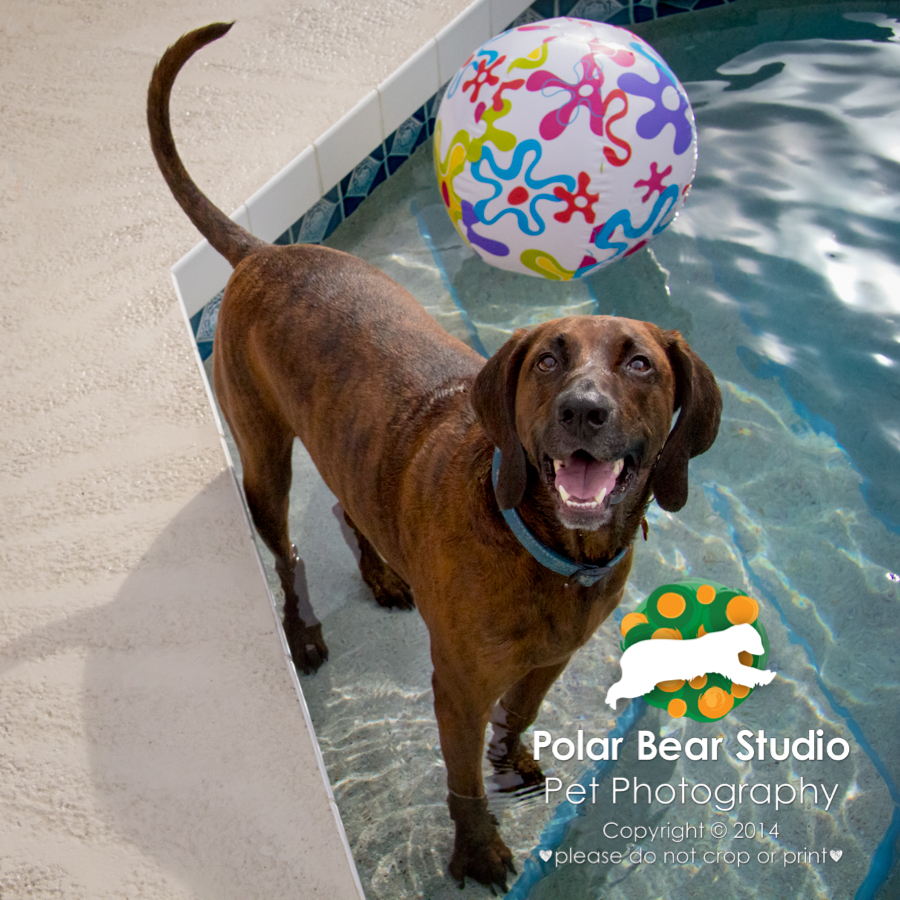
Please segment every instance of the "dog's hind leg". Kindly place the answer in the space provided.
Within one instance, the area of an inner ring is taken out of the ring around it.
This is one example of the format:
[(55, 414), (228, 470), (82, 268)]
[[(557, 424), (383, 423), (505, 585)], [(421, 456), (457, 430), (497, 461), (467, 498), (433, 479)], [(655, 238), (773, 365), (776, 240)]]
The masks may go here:
[(414, 602), (411, 591), (408, 585), (382, 558), (368, 540), (357, 527), (348, 514), (344, 511), (344, 520), (354, 533), (358, 542), (360, 553), (359, 567), (363, 580), (369, 587), (379, 605), (386, 608), (414, 609)]
[(223, 409), (237, 443), (243, 470), (243, 487), (253, 522), (258, 532), (275, 557), (276, 569), (284, 594), (283, 628), (295, 665), (307, 675), (315, 671), (328, 659), (328, 649), (323, 638), (321, 625), (314, 613), (310, 602), (304, 564), (290, 540), (288, 524), (289, 493), (292, 479), (291, 458), (293, 435), (277, 418), (268, 415), (257, 405), (243, 403), (238, 410), (228, 410), (223, 402)]
[(289, 559), (276, 558), (276, 566), (285, 596), (283, 623), (285, 634), (294, 664), (306, 674), (314, 673), (328, 658), (328, 649), (323, 637), (321, 624), (315, 615), (309, 597), (304, 561), (299, 557), (295, 546), (291, 545), (292, 555)]
[(511, 792), (542, 784), (544, 776), (540, 766), (529, 749), (521, 740), (521, 735), (536, 719), (542, 702), (550, 688), (568, 664), (568, 658), (563, 663), (533, 670), (509, 689), (495, 706), (491, 720), (492, 736), (488, 749), (487, 755), (495, 770), (493, 781), (501, 792)]

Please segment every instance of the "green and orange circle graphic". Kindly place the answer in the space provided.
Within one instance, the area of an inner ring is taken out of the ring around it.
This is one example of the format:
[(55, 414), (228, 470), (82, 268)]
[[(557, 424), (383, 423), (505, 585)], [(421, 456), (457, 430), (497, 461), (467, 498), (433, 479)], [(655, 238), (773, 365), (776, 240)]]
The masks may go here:
[[(624, 616), (620, 626), (623, 637), (620, 647), (623, 651), (634, 644), (647, 640), (688, 640), (726, 629), (734, 625), (747, 623), (752, 625), (762, 639), (763, 653), (757, 656), (745, 651), (739, 654), (741, 663), (761, 670), (765, 669), (769, 653), (769, 641), (760, 617), (760, 608), (758, 602), (741, 592), (709, 580), (693, 579), (661, 586), (643, 601), (637, 610)], [(643, 697), (650, 705), (666, 711), (674, 718), (688, 717), (697, 721), (717, 721), (746, 700), (754, 688), (734, 683), (718, 673), (709, 673), (689, 680), (662, 681)]]

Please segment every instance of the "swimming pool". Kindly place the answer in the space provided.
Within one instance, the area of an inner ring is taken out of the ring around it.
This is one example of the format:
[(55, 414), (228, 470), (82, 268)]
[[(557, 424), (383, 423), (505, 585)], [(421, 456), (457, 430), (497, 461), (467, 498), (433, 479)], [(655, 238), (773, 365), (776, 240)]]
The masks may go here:
[[(326, 241), (368, 259), (411, 290), (451, 332), (489, 354), (517, 327), (567, 313), (616, 313), (679, 329), (718, 376), (725, 402), (722, 431), (712, 450), (691, 463), (691, 500), (676, 517), (651, 507), (649, 542), (639, 547), (621, 617), (657, 586), (692, 575), (734, 586), (759, 599), (772, 645), (770, 663), (782, 677), (715, 726), (674, 719), (635, 702), (618, 719), (602, 704), (602, 689), (616, 679), (619, 635), (611, 619), (579, 655), (548, 697), (537, 726), (563, 735), (622, 728), (629, 748), (638, 729), (678, 738), (726, 735), (728, 754), (718, 761), (637, 761), (628, 756), (602, 772), (563, 762), (550, 772), (566, 783), (595, 774), (603, 786), (597, 803), (575, 806), (495, 798), (503, 833), (523, 870), (512, 897), (797, 897), (897, 896), (900, 882), (894, 849), (900, 824), (897, 657), (900, 496), (900, 111), (897, 3), (771, 4), (742, 0), (736, 6), (650, 24), (640, 33), (661, 52), (690, 92), (699, 128), (700, 159), (692, 196), (676, 224), (642, 252), (584, 281), (556, 284), (490, 269), (467, 251), (451, 227), (436, 187), (427, 144)], [(445, 778), (432, 711), (427, 635), (416, 614), (384, 613), (367, 598), (328, 493), (297, 447), (291, 530), (306, 562), (312, 597), (329, 637), (331, 659), (303, 689), (367, 896), (388, 898), (459, 896), (444, 872), (452, 839), (445, 806)], [(839, 786), (832, 801), (782, 807), (752, 801), (718, 812), (711, 803), (611, 803), (609, 784), (617, 776), (651, 784), (811, 783)], [(849, 742), (847, 760), (740, 762), (734, 738), (741, 728), (794, 738), (816, 729)], [(637, 840), (602, 833), (609, 822), (705, 825), (706, 838)], [(575, 864), (556, 853), (613, 850), (660, 852), (658, 863)], [(719, 861), (664, 861), (663, 853), (721, 851)], [(735, 837), (738, 822), (766, 826), (765, 836)], [(740, 867), (726, 855), (748, 846), (754, 859)], [(709, 827), (722, 822), (729, 835), (710, 841)]]

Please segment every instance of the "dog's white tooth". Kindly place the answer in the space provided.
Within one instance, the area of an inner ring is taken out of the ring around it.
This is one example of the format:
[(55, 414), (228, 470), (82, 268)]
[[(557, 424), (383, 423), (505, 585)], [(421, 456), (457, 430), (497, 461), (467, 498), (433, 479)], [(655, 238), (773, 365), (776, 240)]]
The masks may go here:
[(554, 468), (554, 472), (556, 473), (562, 465), (562, 460), (553, 459)]
[(614, 476), (618, 477), (622, 470), (624, 466), (624, 459), (618, 459), (614, 465)]
[(595, 496), (594, 500), (598, 505), (602, 504), (605, 497), (608, 489), (604, 488)]
[(563, 486), (558, 486), (558, 490), (560, 495), (564, 502), (568, 502), (570, 495)]

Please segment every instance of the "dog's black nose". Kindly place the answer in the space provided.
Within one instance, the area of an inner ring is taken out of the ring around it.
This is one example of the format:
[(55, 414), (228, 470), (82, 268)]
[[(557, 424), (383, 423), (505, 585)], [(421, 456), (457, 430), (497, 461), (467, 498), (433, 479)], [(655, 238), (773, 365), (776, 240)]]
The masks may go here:
[(574, 437), (587, 440), (595, 436), (608, 420), (612, 411), (612, 401), (595, 389), (576, 389), (561, 394), (557, 401), (558, 422)]

